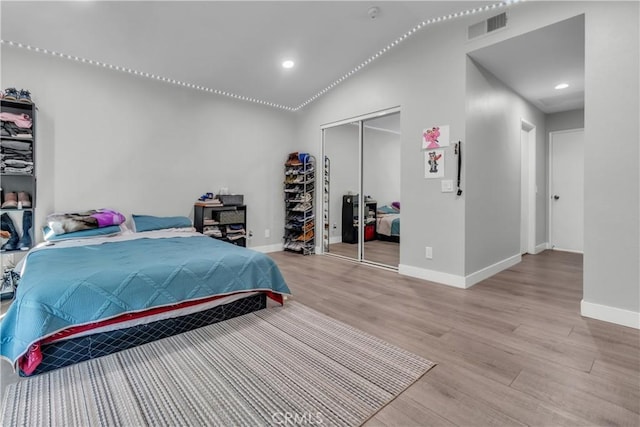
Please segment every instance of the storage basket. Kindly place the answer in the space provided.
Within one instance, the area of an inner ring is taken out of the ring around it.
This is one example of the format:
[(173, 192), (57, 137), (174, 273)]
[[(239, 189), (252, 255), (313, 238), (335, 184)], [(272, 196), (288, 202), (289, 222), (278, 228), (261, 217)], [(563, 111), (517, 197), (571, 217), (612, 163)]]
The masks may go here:
[(243, 203), (243, 195), (218, 195), (218, 197), (224, 206), (235, 206), (242, 205)]
[(366, 225), (365, 228), (365, 237), (364, 235), (365, 241), (375, 240), (375, 226), (373, 225)]
[(228, 211), (220, 211), (220, 218), (219, 222), (222, 224), (245, 223), (245, 211), (230, 210)]

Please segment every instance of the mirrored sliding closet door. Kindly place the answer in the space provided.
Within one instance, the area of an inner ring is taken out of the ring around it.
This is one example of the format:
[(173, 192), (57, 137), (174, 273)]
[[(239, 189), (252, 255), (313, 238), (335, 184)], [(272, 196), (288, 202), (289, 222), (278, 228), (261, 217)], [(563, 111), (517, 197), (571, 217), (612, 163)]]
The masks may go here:
[(324, 252), (353, 259), (359, 259), (358, 250), (359, 234), (354, 222), (357, 222), (357, 211), (358, 189), (360, 184), (359, 173), (359, 159), (360, 151), (359, 122), (354, 122), (324, 129), (323, 134), (324, 147), (323, 210), (323, 236)]
[(323, 154), (323, 251), (327, 254), (344, 257), (358, 261), (394, 268), (399, 265), (400, 201), (400, 117), (399, 108), (389, 110), (331, 124), (322, 127)]
[(363, 163), (363, 177), (362, 181), (365, 210), (365, 222), (363, 252), (363, 260), (374, 263), (397, 268), (399, 263), (400, 213), (400, 113), (394, 113), (363, 121), (363, 143), (362, 147)]

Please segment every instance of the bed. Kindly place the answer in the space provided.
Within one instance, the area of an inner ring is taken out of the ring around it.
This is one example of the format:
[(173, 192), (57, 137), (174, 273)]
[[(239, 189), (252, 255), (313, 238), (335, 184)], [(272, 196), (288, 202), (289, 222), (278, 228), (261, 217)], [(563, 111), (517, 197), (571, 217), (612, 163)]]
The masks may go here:
[(275, 262), (264, 254), (181, 229), (121, 233), (111, 236), (44, 243), (28, 252), (22, 267), (22, 277), (14, 300), (0, 324), (0, 355), (18, 369), (21, 376), (29, 376), (114, 352), (273, 305), (281, 305), (290, 292)]
[(376, 231), (378, 239), (390, 241), (399, 242), (400, 234), (400, 216), (399, 203), (397, 208), (392, 205), (387, 205), (377, 208), (376, 221)]

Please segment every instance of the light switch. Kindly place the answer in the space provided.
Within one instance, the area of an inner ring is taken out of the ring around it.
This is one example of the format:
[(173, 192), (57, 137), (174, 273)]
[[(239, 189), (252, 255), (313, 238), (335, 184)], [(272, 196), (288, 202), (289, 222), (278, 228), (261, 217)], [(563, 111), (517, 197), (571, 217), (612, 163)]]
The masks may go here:
[(442, 180), (441, 183), (441, 192), (445, 193), (448, 192), (453, 192), (453, 181), (451, 180)]

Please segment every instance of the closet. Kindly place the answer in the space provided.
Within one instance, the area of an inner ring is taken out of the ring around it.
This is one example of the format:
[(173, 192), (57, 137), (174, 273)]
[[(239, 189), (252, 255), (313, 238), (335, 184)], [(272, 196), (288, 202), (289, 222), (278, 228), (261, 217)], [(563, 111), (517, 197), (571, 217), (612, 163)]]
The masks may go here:
[(399, 263), (400, 237), (400, 109), (397, 107), (322, 126), (323, 192), (322, 253), (396, 269)]

